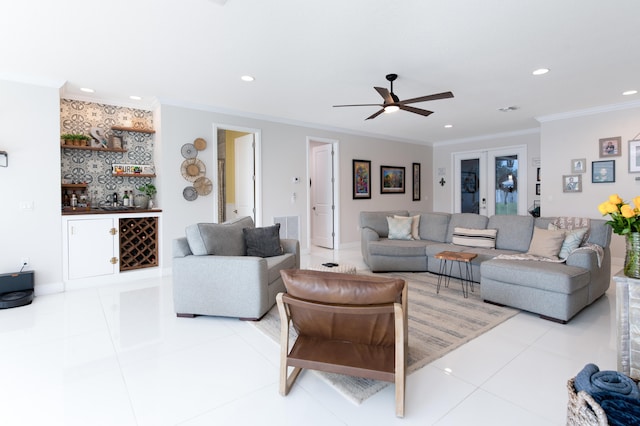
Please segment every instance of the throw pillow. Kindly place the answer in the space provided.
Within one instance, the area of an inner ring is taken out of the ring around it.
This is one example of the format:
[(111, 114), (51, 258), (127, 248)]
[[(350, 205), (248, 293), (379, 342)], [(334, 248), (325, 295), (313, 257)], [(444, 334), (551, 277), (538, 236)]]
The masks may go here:
[(565, 238), (565, 230), (551, 230), (535, 227), (534, 226), (533, 236), (529, 247), (528, 254), (534, 255), (547, 258), (557, 258)]
[[(411, 216), (412, 221), (411, 228), (411, 236), (413, 240), (420, 240), (419, 230), (420, 222), (420, 215), (414, 215), (416, 216)], [(394, 215), (394, 218), (404, 218), (404, 216), (400, 216)]]
[(452, 243), (458, 245), (483, 248), (495, 248), (495, 245), (497, 233), (497, 229), (478, 229), (455, 227), (452, 237)]
[(243, 231), (246, 248), (246, 252), (247, 256), (270, 257), (282, 255), (284, 251), (281, 245), (279, 236), (280, 224), (278, 223), (272, 226), (259, 228), (244, 228)]
[(412, 240), (411, 236), (412, 218), (408, 217), (387, 217), (388, 226), (389, 230), (388, 237), (391, 240), (395, 239), (398, 240)]
[[(572, 251), (579, 247), (582, 243), (586, 234), (587, 234), (588, 228), (574, 229), (576, 230), (567, 231), (562, 245), (558, 255), (559, 259), (566, 259)], [(549, 224), (548, 229), (551, 230), (557, 230), (557, 228), (554, 224)]]
[(243, 234), (243, 228), (254, 226), (253, 220), (249, 217), (244, 217), (239, 219), (223, 223), (199, 223), (187, 226), (185, 230), (186, 237), (190, 247), (191, 252), (196, 255), (245, 256), (246, 250)]

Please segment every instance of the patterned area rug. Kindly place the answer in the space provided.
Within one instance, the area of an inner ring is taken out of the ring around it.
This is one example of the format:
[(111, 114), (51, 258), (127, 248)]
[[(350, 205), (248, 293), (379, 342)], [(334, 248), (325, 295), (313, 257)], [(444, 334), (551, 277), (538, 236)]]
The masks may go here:
[[(400, 277), (409, 283), (409, 351), (407, 373), (411, 373), (486, 332), (519, 312), (515, 309), (484, 303), (480, 298), (480, 287), (475, 285), (475, 292), (469, 292), (469, 298), (463, 298), (460, 281), (452, 278), (448, 289), (442, 286), (439, 294), (436, 293), (437, 276), (429, 273), (388, 273), (383, 275)], [(341, 375), (314, 371), (348, 399), (358, 404), (391, 383)], [(276, 305), (261, 320), (252, 324), (275, 341), (279, 342), (280, 322)], [(291, 338), (295, 339), (294, 331)]]

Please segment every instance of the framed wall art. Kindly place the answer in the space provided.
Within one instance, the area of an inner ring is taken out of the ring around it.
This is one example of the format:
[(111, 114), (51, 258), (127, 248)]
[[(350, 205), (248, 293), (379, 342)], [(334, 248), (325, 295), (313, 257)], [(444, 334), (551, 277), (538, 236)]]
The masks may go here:
[(353, 199), (371, 199), (371, 161), (365, 160), (357, 160), (353, 159)]
[(381, 193), (405, 193), (405, 167), (387, 166), (381, 166), (380, 169), (381, 189)]
[(640, 173), (640, 140), (629, 140), (629, 173)]
[(599, 139), (599, 148), (600, 158), (606, 157), (621, 156), (621, 137), (610, 137), (608, 138)]
[(603, 161), (592, 161), (592, 183), (608, 183), (615, 182), (615, 160), (607, 160)]
[(413, 177), (413, 201), (419, 201), (421, 198), (421, 167), (420, 163), (412, 163)]
[(585, 173), (586, 169), (586, 159), (582, 158), (583, 159), (572, 159), (571, 162), (571, 172), (572, 174), (579, 173)]
[(540, 183), (536, 183), (536, 187), (535, 185), (536, 191), (536, 195), (541, 195), (541, 185)]
[(582, 192), (582, 185), (581, 174), (577, 174), (573, 175), (563, 175), (562, 181), (563, 185), (563, 192)]

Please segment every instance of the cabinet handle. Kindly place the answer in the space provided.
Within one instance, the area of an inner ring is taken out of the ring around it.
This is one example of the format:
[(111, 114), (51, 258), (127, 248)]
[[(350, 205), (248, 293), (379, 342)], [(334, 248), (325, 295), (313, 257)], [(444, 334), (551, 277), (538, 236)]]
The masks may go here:
[(117, 232), (116, 228), (111, 228), (109, 232), (112, 235), (116, 235), (117, 233)]
[(118, 261), (119, 260), (115, 257), (113, 257), (110, 259), (110, 263), (115, 265)]

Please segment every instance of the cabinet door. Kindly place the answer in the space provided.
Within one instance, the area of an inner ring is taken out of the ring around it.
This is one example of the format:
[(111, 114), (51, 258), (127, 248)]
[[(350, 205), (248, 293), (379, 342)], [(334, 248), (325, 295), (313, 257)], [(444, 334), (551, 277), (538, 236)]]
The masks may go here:
[(114, 255), (114, 235), (110, 232), (113, 228), (113, 219), (89, 219), (87, 220), (72, 220), (68, 221), (68, 259), (69, 279), (74, 279), (104, 275), (113, 274), (115, 270), (115, 264), (111, 262)]

